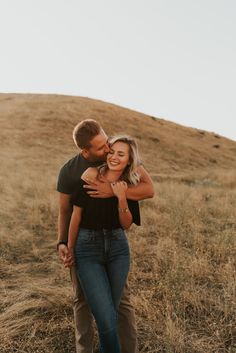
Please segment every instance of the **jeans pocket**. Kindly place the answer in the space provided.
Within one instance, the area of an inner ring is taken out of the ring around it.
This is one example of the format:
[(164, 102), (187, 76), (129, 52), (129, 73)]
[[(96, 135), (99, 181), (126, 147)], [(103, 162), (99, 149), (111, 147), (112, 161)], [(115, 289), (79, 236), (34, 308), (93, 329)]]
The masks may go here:
[(126, 235), (123, 229), (114, 229), (116, 230), (112, 230), (111, 238), (114, 240), (123, 240), (127, 241)]
[(80, 242), (84, 242), (86, 243), (91, 241), (95, 238), (94, 237), (92, 230), (84, 229), (80, 229), (79, 232), (78, 237), (78, 241)]

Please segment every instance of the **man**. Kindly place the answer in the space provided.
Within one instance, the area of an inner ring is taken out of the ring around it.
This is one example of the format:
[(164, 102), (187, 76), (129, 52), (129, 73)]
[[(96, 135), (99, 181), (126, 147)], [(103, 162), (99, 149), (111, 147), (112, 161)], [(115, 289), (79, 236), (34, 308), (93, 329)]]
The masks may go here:
[[(58, 179), (57, 190), (59, 194), (58, 242), (57, 245), (59, 256), (64, 263), (66, 268), (71, 264), (71, 260), (68, 254), (67, 242), (68, 232), (72, 210), (72, 205), (70, 201), (71, 195), (75, 189), (80, 177), (87, 168), (98, 166), (105, 161), (109, 149), (107, 136), (101, 126), (95, 120), (87, 119), (76, 125), (73, 132), (73, 138), (76, 145), (80, 150), (79, 154), (70, 160), (61, 168)], [(75, 325), (76, 347), (76, 353), (93, 353), (93, 340), (92, 317), (90, 310), (86, 302), (78, 280), (77, 279), (74, 266), (71, 269), (71, 276), (74, 292), (74, 313)], [(126, 284), (119, 309), (119, 333), (122, 350), (122, 353), (137, 353), (137, 333), (136, 329), (134, 309), (130, 301), (128, 284)], [(137, 200), (153, 197), (154, 193), (153, 185), (151, 180), (144, 168), (140, 165), (139, 170), (141, 177), (140, 183), (136, 186), (128, 188), (127, 193), (127, 198)], [(102, 198), (114, 196), (110, 183), (96, 181), (91, 183), (87, 179), (90, 197), (97, 197)]]

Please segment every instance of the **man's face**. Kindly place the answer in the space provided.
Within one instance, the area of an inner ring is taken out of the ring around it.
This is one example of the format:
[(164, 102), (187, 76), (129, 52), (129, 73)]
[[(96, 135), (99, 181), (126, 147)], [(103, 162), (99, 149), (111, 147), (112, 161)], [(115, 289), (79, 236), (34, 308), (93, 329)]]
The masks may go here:
[(107, 153), (109, 152), (108, 139), (108, 138), (104, 131), (102, 129), (101, 133), (94, 137), (90, 142), (91, 147), (87, 149), (85, 149), (87, 158), (88, 159), (91, 161), (105, 161), (106, 159)]

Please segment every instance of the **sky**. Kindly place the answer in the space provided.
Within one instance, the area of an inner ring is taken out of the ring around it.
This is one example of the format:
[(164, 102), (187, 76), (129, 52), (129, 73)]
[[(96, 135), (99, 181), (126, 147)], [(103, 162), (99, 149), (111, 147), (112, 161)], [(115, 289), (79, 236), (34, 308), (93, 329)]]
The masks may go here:
[(109, 102), (184, 125), (214, 132), (232, 139), (236, 139), (236, 0), (228, 0), (77, 0), (0, 0), (0, 93), (52, 93), (88, 97)]

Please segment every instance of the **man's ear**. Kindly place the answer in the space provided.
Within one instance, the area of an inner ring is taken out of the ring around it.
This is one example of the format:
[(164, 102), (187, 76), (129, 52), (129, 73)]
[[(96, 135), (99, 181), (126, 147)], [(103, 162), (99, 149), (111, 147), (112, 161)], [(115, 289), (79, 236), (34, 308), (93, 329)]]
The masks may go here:
[(85, 148), (81, 150), (81, 152), (84, 158), (87, 159), (89, 157), (89, 153), (87, 149)]

